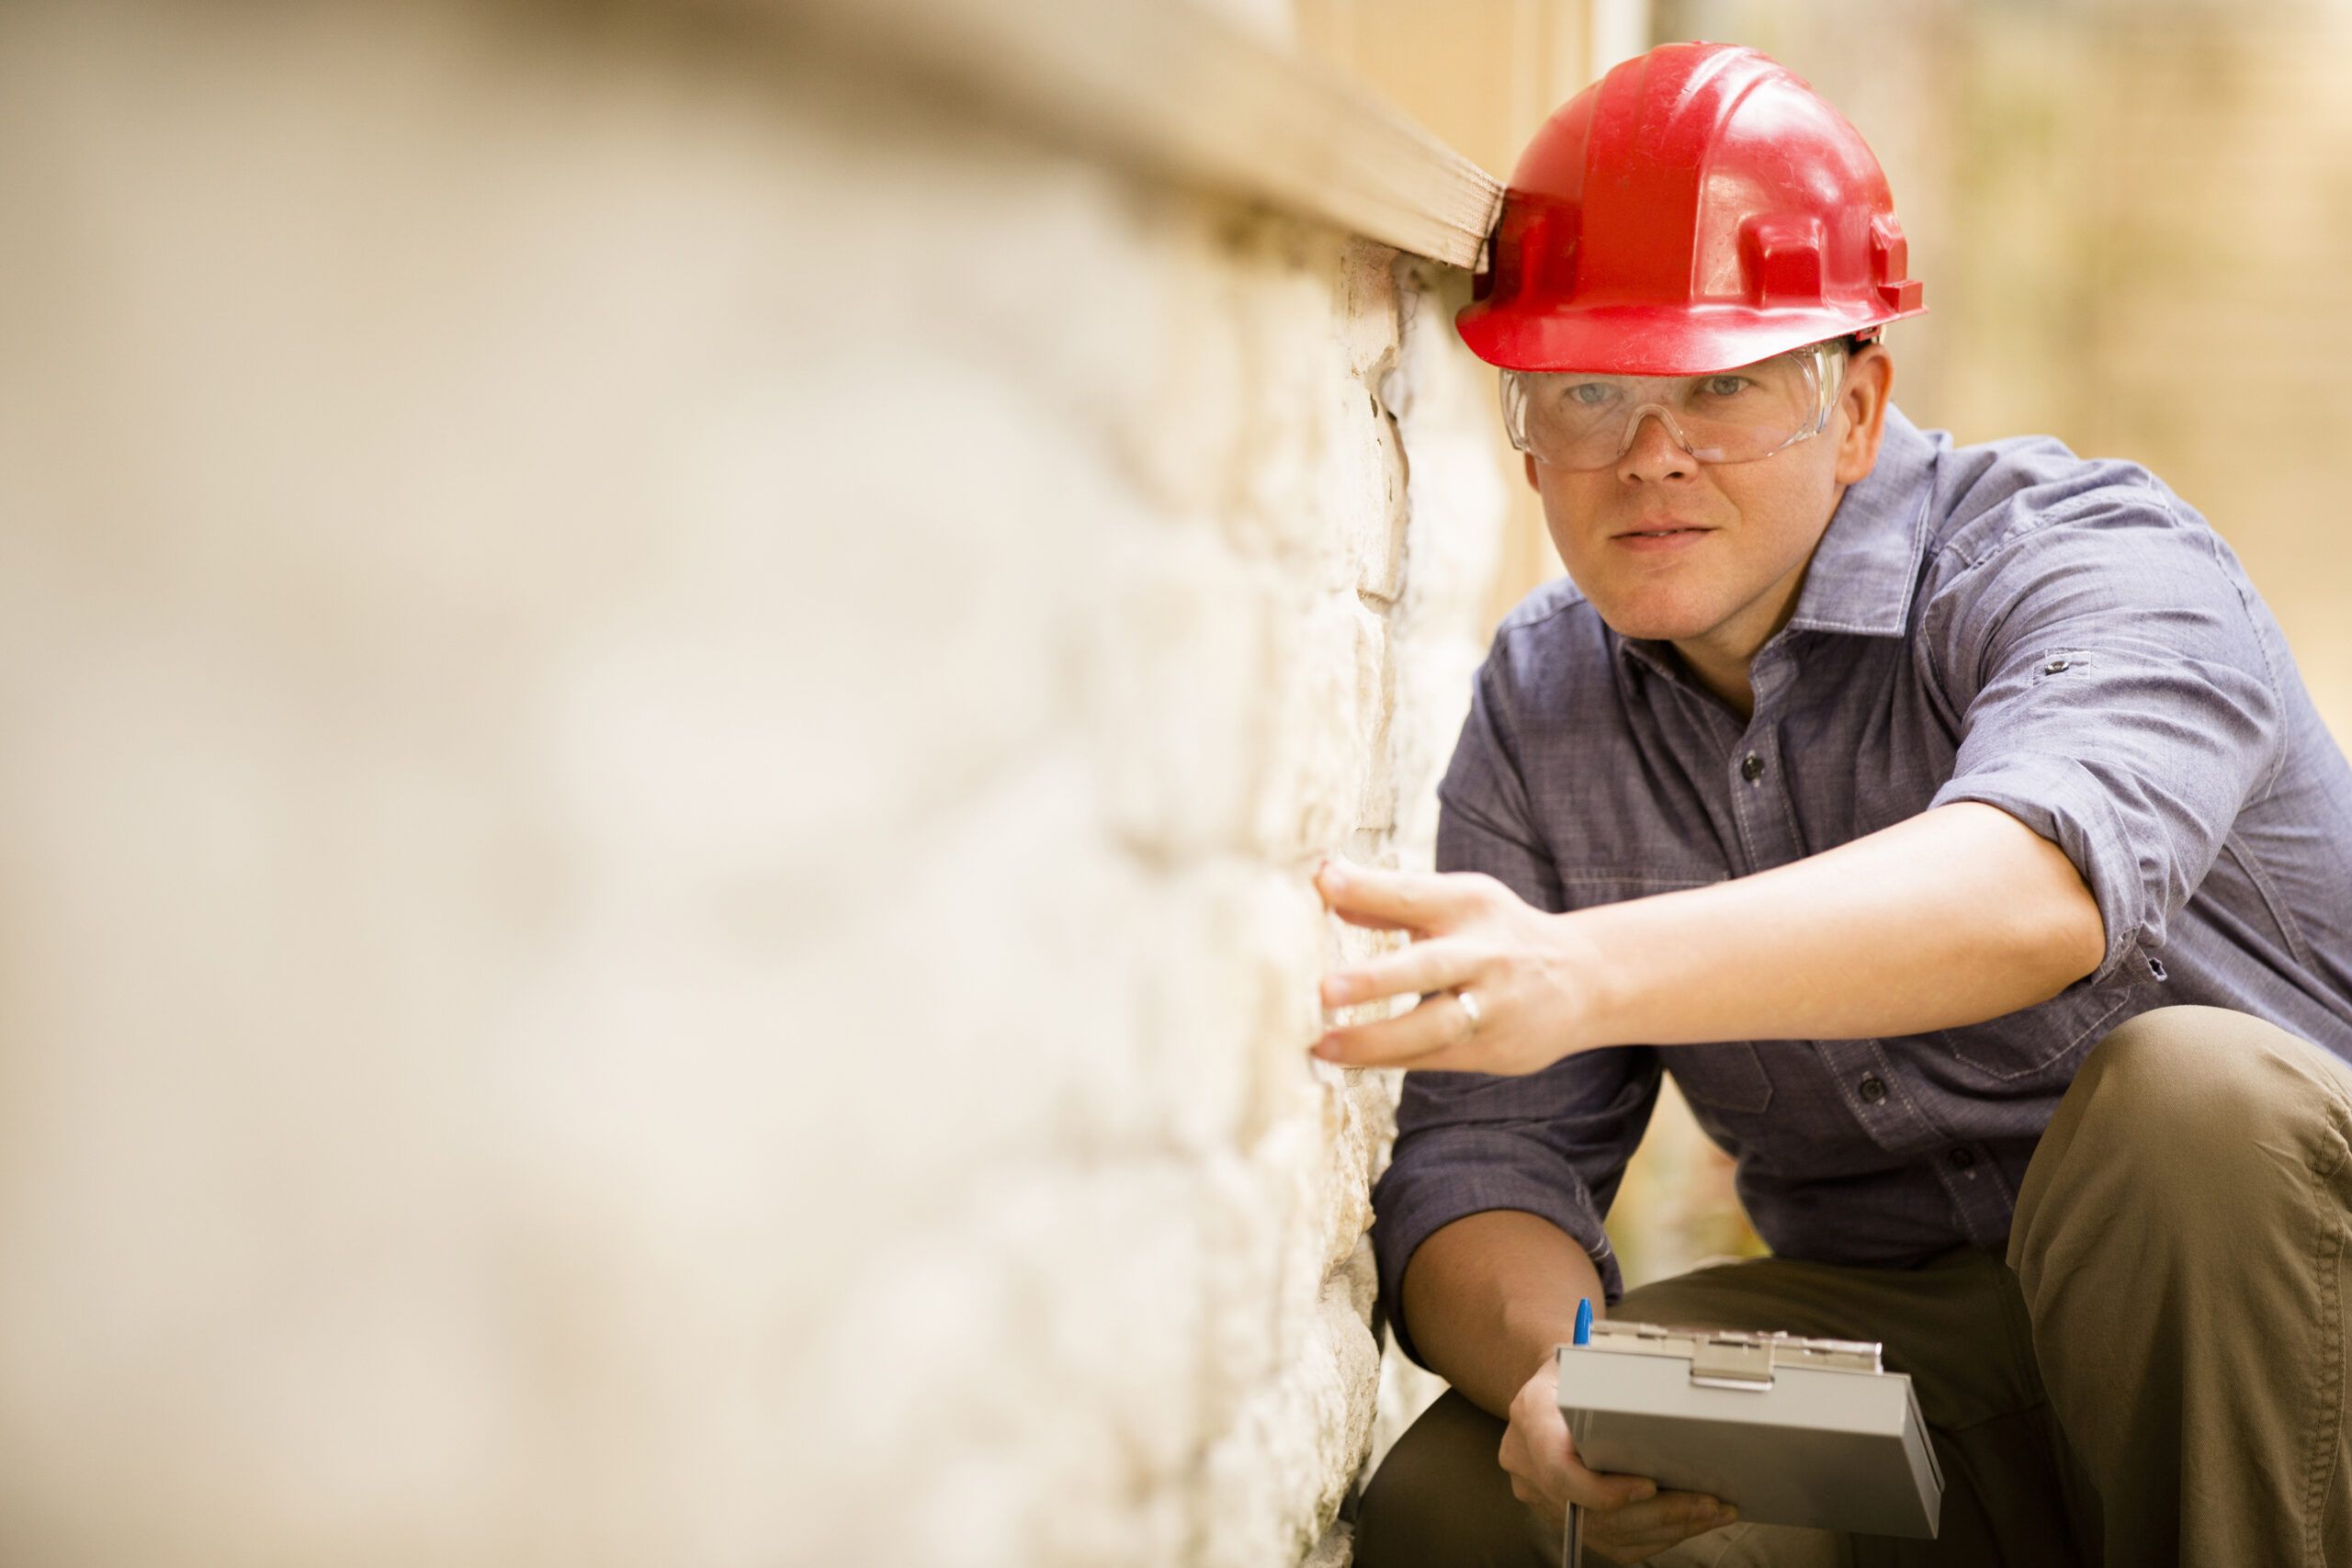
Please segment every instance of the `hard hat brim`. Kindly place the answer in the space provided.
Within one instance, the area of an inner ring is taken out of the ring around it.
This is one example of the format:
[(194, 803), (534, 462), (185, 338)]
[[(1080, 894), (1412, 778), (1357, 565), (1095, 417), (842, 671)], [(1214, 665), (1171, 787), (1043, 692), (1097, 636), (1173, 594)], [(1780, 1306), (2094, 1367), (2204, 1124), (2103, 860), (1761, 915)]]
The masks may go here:
[(1579, 371), (1624, 375), (1695, 375), (1747, 365), (1811, 344), (1925, 312), (1922, 305), (1905, 311), (1871, 308), (1867, 304), (1770, 310), (1740, 304), (1591, 306), (1534, 310), (1479, 300), (1458, 311), (1454, 324), (1466, 345), (1481, 359), (1501, 368), (1540, 372)]

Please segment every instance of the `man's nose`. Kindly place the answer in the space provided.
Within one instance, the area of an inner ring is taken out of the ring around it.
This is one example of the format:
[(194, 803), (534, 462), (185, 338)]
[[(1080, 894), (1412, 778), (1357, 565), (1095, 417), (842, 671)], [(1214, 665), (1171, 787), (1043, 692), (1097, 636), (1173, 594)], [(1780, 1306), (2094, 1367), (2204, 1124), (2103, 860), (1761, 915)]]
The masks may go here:
[(1658, 481), (1690, 477), (1695, 470), (1696, 459), (1676, 436), (1665, 417), (1654, 410), (1641, 412), (1633, 434), (1619, 457), (1617, 467), (1621, 479)]

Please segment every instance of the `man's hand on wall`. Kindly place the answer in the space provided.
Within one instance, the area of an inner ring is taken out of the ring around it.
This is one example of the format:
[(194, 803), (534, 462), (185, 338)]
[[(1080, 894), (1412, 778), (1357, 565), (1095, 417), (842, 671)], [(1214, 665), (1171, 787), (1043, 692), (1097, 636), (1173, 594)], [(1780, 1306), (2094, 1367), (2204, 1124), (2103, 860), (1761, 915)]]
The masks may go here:
[(1736, 1512), (1714, 1498), (1696, 1492), (1659, 1491), (1649, 1479), (1593, 1472), (1579, 1462), (1556, 1399), (1556, 1361), (1549, 1354), (1513, 1399), (1498, 1458), (1512, 1479), (1513, 1494), (1557, 1529), (1565, 1529), (1566, 1507), (1572, 1502), (1585, 1510), (1583, 1540), (1586, 1551), (1617, 1562), (1639, 1562), (1690, 1538), (1735, 1522)]
[(1352, 925), (1411, 932), (1411, 945), (1323, 979), (1320, 995), (1327, 1009), (1369, 1002), (1405, 993), (1424, 993), (1420, 1004), (1400, 1016), (1325, 1032), (1314, 1054), (1342, 1065), (1522, 1074), (1537, 1071), (1585, 1043), (1580, 1034), (1596, 998), (1598, 963), (1566, 922), (1527, 905), (1498, 879), (1478, 873), (1423, 874), (1386, 871), (1327, 862), (1317, 873), (1317, 887), (1331, 909)]

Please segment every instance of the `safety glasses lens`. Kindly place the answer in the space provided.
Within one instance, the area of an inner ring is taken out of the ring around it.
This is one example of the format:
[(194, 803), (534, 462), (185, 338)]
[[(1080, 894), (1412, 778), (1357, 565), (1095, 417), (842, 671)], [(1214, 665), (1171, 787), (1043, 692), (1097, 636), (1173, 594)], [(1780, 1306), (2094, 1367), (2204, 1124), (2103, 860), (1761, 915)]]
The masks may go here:
[(1740, 462), (1766, 457), (1823, 428), (1840, 356), (1826, 345), (1815, 345), (1746, 367), (1698, 376), (1651, 377), (1506, 371), (1503, 379), (1504, 412), (1514, 446), (1556, 467), (1594, 469), (1611, 466), (1629, 448), (1644, 418), (1659, 416), (1669, 435), (1702, 462)]

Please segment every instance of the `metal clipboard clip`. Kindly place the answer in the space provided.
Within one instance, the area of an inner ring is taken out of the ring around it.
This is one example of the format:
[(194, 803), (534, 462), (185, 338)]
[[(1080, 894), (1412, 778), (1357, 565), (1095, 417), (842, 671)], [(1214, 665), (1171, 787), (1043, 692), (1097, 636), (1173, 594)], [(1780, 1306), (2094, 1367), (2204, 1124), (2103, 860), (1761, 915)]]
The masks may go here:
[(1603, 1321), (1592, 1325), (1590, 1347), (1623, 1353), (1680, 1358), (1690, 1364), (1690, 1382), (1699, 1386), (1760, 1392), (1772, 1386), (1776, 1368), (1794, 1367), (1875, 1374), (1883, 1372), (1883, 1347), (1879, 1343), (1800, 1337), (1784, 1333), (1700, 1329)]

